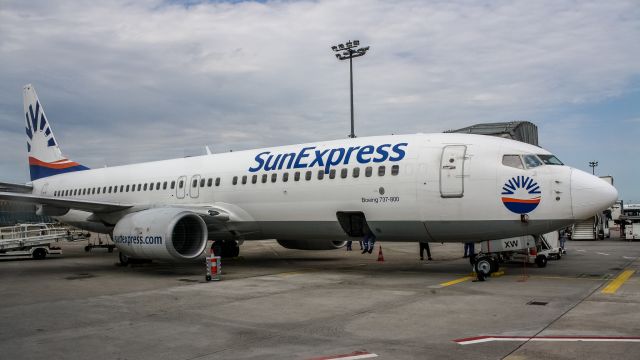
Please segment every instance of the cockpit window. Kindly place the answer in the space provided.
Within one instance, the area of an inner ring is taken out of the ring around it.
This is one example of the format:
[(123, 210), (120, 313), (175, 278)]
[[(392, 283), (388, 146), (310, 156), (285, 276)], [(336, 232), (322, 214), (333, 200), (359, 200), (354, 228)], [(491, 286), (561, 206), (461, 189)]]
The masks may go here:
[(557, 157), (553, 155), (539, 154), (538, 153), (538, 158), (543, 161), (546, 165), (564, 165)]
[(523, 159), (527, 168), (533, 168), (538, 167), (543, 165), (542, 161), (535, 155), (523, 155)]
[(521, 159), (519, 155), (504, 155), (502, 160), (502, 164), (506, 166), (522, 169), (524, 169), (524, 166)]

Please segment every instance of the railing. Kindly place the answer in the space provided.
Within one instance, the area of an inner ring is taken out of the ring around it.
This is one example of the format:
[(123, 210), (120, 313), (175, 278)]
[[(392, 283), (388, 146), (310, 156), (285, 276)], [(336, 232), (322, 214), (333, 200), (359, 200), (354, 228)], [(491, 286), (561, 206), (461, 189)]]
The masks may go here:
[(70, 233), (69, 229), (60, 226), (56, 224), (23, 224), (13, 226), (0, 228), (0, 250), (5, 250), (9, 249), (33, 246), (56, 241), (67, 239)]

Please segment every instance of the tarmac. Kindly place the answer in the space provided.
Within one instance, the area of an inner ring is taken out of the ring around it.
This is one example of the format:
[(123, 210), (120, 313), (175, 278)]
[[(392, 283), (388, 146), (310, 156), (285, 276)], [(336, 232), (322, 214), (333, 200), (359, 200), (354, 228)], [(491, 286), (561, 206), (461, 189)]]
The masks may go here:
[[(310, 251), (284, 249), (274, 241), (246, 242), (241, 248), (241, 257), (222, 261), (223, 280), (205, 283), (205, 262), (189, 264), (152, 263), (122, 267), (117, 265), (118, 253), (97, 249), (85, 253), (85, 242), (63, 243), (63, 255), (40, 260), (0, 260), (0, 358), (14, 359), (359, 359), (637, 359), (640, 352), (640, 243), (613, 239), (601, 241), (567, 241), (567, 256), (549, 262), (545, 269), (519, 263), (504, 264), (497, 275), (483, 282), (474, 282), (468, 260), (462, 258), (463, 244), (430, 244), (434, 261), (419, 261), (417, 243), (377, 243), (375, 254), (361, 254), (356, 241), (352, 250)], [(378, 245), (382, 245), (384, 262), (377, 261)]]

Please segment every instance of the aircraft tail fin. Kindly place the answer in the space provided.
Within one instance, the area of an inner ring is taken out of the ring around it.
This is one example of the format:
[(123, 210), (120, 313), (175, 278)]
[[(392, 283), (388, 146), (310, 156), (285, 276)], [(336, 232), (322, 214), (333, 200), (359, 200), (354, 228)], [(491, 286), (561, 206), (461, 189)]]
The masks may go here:
[(42, 105), (39, 101), (34, 87), (30, 84), (24, 86), (23, 91), (24, 110), (26, 123), (27, 146), (31, 181), (63, 173), (76, 171), (87, 170), (88, 168), (64, 157), (53, 134), (52, 129), (46, 118)]

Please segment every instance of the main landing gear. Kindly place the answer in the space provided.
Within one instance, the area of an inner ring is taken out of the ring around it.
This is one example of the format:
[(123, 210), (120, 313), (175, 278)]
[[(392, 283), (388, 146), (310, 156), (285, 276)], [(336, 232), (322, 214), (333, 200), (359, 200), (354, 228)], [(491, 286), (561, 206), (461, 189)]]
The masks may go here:
[(212, 247), (213, 252), (216, 256), (220, 256), (223, 258), (229, 258), (238, 257), (240, 249), (237, 241), (233, 240), (217, 240), (213, 242)]

